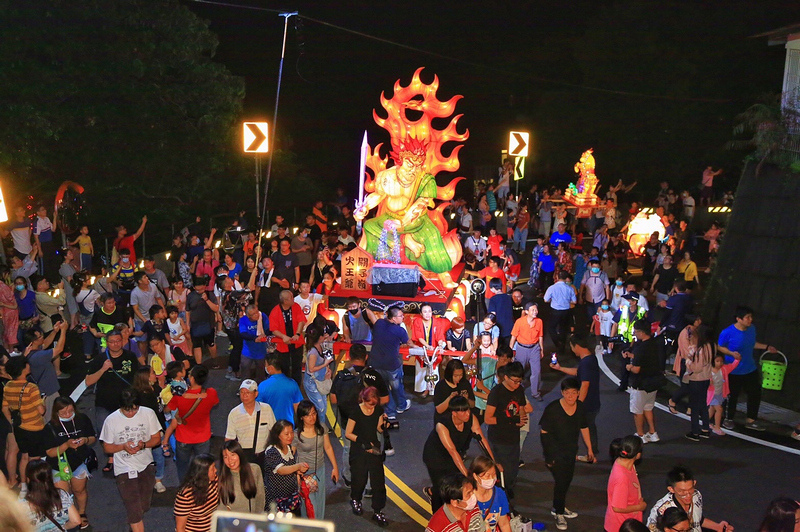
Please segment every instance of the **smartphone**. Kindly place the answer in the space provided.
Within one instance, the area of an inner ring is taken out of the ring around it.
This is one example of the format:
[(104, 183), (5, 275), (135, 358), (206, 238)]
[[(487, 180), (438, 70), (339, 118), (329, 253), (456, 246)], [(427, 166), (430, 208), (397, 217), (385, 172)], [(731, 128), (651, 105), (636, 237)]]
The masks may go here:
[(555, 365), (556, 364), (558, 363), (557, 355), (556, 353), (552, 353), (551, 358), (551, 364)]
[(245, 513), (220, 511), (215, 513), (215, 517), (212, 523), (211, 532), (335, 532), (334, 522), (296, 518), (275, 518), (271, 519), (266, 515), (260, 515)]

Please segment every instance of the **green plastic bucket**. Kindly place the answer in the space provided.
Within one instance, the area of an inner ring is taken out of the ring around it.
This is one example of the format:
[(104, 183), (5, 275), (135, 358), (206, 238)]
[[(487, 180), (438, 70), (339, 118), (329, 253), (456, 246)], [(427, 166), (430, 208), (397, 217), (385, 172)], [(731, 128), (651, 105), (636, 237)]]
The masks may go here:
[(782, 356), (783, 361), (764, 360), (764, 356), (768, 354), (774, 354), (767, 351), (762, 354), (760, 358), (760, 362), (762, 373), (762, 388), (772, 390), (782, 390), (785, 375), (788, 363), (787, 357), (781, 352), (773, 353)]

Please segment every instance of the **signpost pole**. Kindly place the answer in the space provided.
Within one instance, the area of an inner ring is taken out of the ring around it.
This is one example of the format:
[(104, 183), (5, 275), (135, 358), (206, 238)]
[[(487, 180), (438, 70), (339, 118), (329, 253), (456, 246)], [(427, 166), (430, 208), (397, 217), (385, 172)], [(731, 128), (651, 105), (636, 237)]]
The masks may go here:
[(260, 181), (260, 158), (257, 154), (255, 157), (255, 188), (256, 196), (255, 194), (256, 204), (256, 217), (260, 218)]

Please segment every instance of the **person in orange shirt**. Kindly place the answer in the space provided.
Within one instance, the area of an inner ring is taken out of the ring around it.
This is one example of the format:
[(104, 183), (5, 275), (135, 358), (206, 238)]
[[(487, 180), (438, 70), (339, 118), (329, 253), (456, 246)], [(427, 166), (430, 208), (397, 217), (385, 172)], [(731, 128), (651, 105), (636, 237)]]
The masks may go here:
[[(412, 323), (410, 338), (414, 343), (427, 349), (434, 349), (439, 346), (439, 342), (445, 342), (446, 333), (450, 326), (449, 320), (434, 316), (431, 305), (427, 303), (423, 303), (420, 309), (420, 316), (415, 318)], [(423, 394), (423, 397), (427, 397), (428, 393), (427, 386), (425, 379), (427, 372), (423, 362), (418, 356), (415, 366), (415, 391)], [(434, 362), (434, 370), (438, 367), (441, 361), (441, 355)]]
[(502, 252), (500, 248), (500, 245), (503, 240), (501, 236), (497, 232), (496, 228), (490, 228), (489, 233), (487, 240), (487, 246), (490, 252), (490, 256), (502, 257)]
[(511, 335), (510, 346), (515, 352), (514, 360), (519, 362), (524, 366), (529, 365), (531, 373), (530, 379), (532, 396), (539, 401), (543, 400), (539, 389), (540, 385), (541, 361), (543, 357), (543, 321), (538, 317), (538, 305), (533, 302), (527, 302), (524, 307), (524, 313), (514, 324)]
[(322, 200), (318, 200), (313, 207), (312, 211), (316, 224), (322, 232), (323, 234), (327, 232), (328, 228), (327, 224), (329, 220), (322, 210), (324, 205)]
[[(502, 293), (506, 292), (507, 279), (506, 274), (501, 267), (502, 258), (494, 256), (489, 257), (489, 265), (479, 271), (465, 270), (465, 274), (486, 279), (487, 284), (494, 278), (499, 278), (502, 282)], [(490, 290), (486, 290), (485, 297), (487, 301), (494, 295)]]

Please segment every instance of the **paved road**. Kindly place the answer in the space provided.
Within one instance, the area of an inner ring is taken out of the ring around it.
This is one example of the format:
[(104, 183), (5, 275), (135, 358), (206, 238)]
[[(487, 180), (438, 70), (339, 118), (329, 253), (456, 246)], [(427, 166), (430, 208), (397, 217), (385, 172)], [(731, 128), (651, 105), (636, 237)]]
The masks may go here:
[[(706, 502), (706, 515), (715, 519), (727, 519), (741, 531), (755, 530), (767, 503), (780, 493), (799, 498), (800, 459), (796, 456), (727, 436), (695, 443), (683, 438), (689, 423), (658, 410), (655, 417), (662, 443), (645, 445), (643, 461), (638, 468), (645, 500), (652, 504), (665, 493), (664, 477), (667, 470), (675, 464), (682, 463), (692, 468), (699, 479), (698, 486)], [(401, 429), (391, 435), (397, 454), (387, 459), (386, 465), (393, 479), (388, 485), (394, 494), (385, 511), (390, 520), (389, 530), (398, 531), (422, 530), (418, 520), (426, 520), (430, 515), (423, 507), (420, 489), (429, 483), (421, 458), (422, 446), (432, 427), (433, 401), (414, 398), (412, 409), (400, 416)], [(581, 516), (569, 522), (570, 530), (587, 531), (602, 530), (602, 521), (606, 505), (606, 485), (611, 463), (604, 451), (600, 463), (592, 465), (578, 464), (567, 504)], [(525, 515), (553, 527), (549, 512), (552, 494), (552, 481), (543, 464), (540, 441), (535, 432), (526, 441), (522, 456), (527, 465), (520, 471), (515, 506)], [(113, 480), (98, 472), (90, 482), (89, 515), (93, 531), (126, 531), (124, 511)], [(602, 379), (602, 409), (598, 418), (600, 446), (605, 450), (612, 438), (631, 433), (634, 429), (632, 419), (627, 409), (627, 394), (618, 393), (605, 375)], [(335, 522), (339, 530), (364, 530), (378, 528), (366, 517), (353, 516), (349, 510), (349, 491), (341, 484), (334, 486), (328, 481), (327, 516)], [(145, 516), (147, 530), (173, 530), (172, 505), (177, 484), (174, 465), (169, 463), (166, 483), (169, 488), (166, 494), (155, 494), (151, 511)], [(222, 371), (214, 370), (210, 382), (220, 393), (221, 404), (215, 412), (212, 427), (215, 435), (223, 436), (226, 413), (238, 402), (236, 384), (224, 379)], [(537, 423), (544, 405), (558, 397), (556, 391), (561, 375), (546, 369), (544, 375), (545, 403), (535, 403), (532, 427)], [(82, 402), (91, 404), (92, 397), (87, 395)], [(365, 499), (365, 509), (369, 509), (369, 499)], [(471, 454), (479, 451), (474, 445)]]

